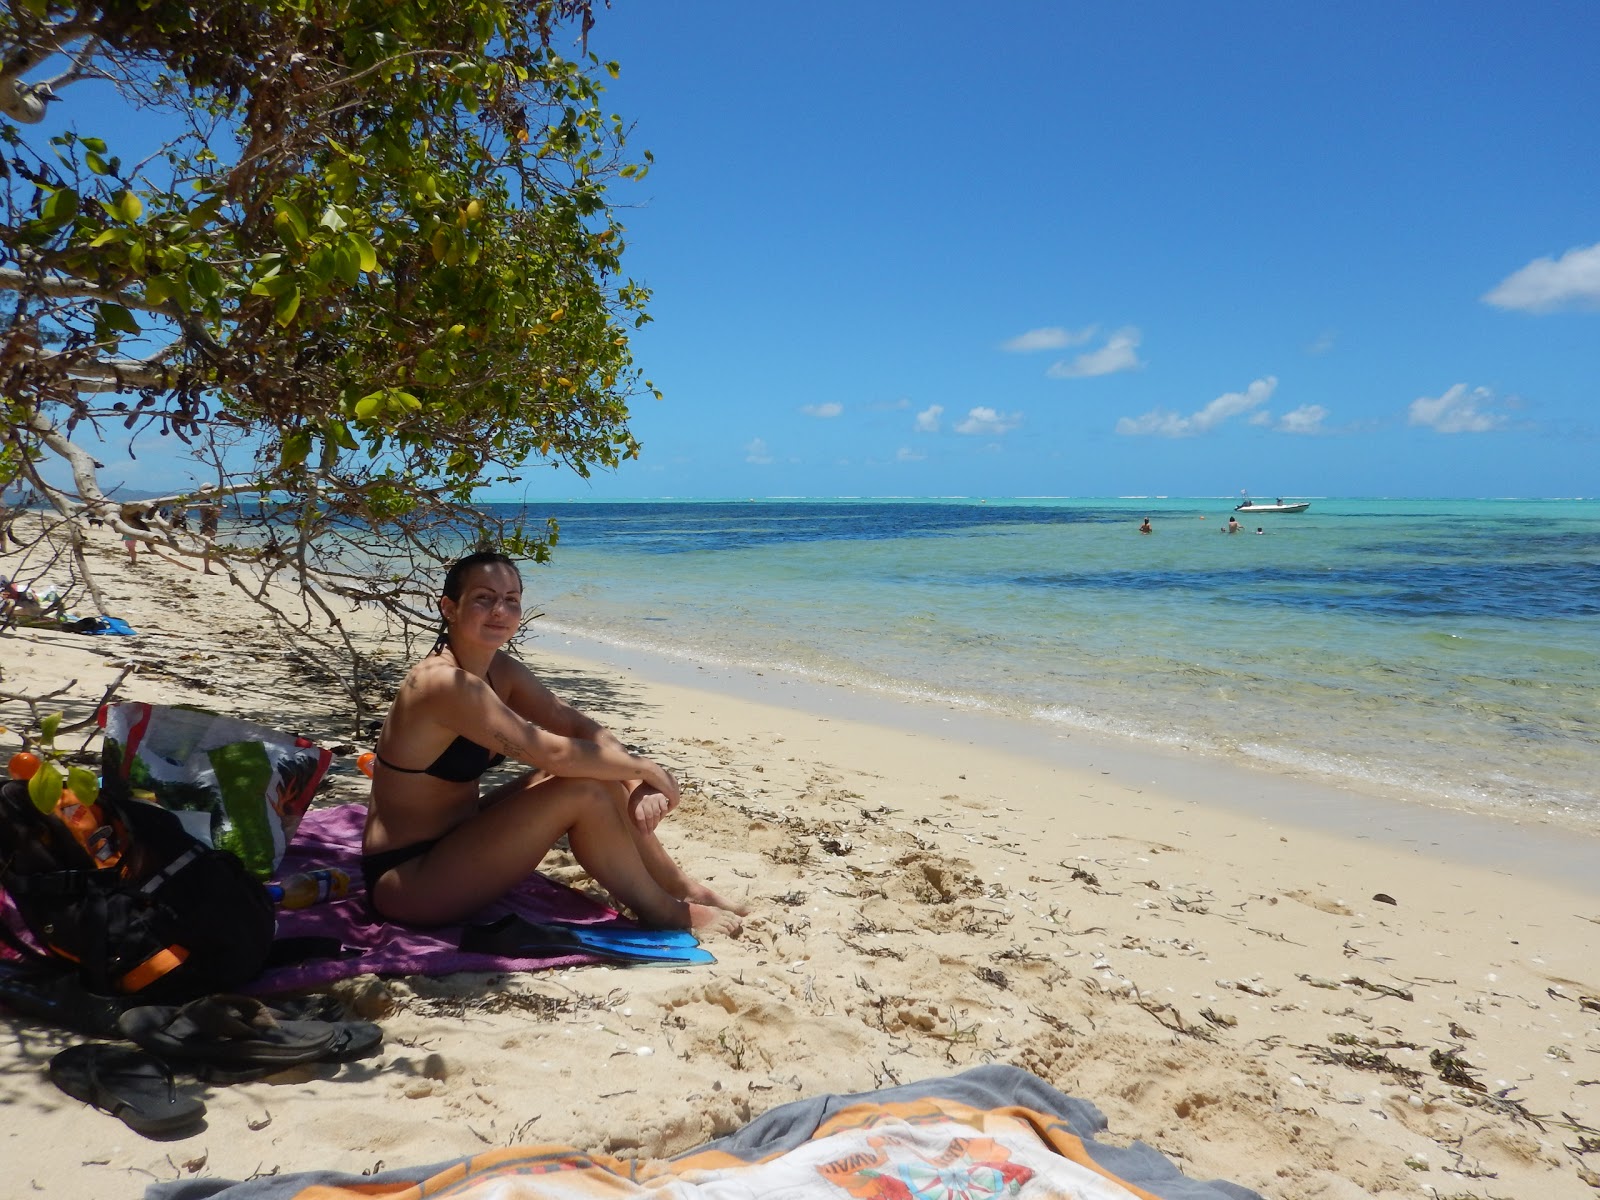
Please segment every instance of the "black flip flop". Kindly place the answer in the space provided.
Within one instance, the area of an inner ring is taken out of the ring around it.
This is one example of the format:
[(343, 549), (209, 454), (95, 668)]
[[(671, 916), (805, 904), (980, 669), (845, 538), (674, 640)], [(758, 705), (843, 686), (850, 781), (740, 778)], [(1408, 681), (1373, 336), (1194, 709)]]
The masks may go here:
[(100, 996), (85, 989), (72, 969), (59, 969), (45, 965), (0, 963), (0, 1008), (75, 1031), (91, 1037), (118, 1038), (117, 1020), (130, 1002), (124, 998)]
[(280, 1020), (261, 1001), (243, 995), (211, 995), (182, 1006), (145, 1006), (127, 1010), (117, 1024), (122, 1035), (165, 1060), (200, 1063), (224, 1069), (279, 1068), (327, 1058), (336, 1040), (337, 1027), (327, 1022)]
[(204, 1103), (195, 1097), (178, 1095), (172, 1071), (147, 1052), (129, 1047), (99, 1043), (85, 1043), (63, 1050), (50, 1060), (47, 1071), (53, 1083), (66, 1094), (116, 1116), (133, 1131), (145, 1136), (170, 1133), (198, 1123), (206, 1112)]

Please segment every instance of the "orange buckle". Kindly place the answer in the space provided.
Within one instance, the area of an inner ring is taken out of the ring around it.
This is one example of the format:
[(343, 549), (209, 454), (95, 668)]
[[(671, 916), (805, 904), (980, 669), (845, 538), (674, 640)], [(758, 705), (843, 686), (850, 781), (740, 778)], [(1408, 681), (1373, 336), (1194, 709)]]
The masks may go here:
[(135, 993), (155, 982), (187, 959), (188, 951), (183, 947), (175, 945), (160, 950), (125, 974), (118, 983), (119, 990), (125, 993)]

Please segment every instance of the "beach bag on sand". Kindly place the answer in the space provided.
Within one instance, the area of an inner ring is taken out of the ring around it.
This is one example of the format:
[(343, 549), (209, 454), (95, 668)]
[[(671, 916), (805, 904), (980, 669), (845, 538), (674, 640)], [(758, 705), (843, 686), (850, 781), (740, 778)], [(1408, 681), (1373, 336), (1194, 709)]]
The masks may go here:
[(331, 752), (308, 741), (256, 723), (194, 709), (135, 702), (109, 704), (103, 711), (103, 777), (123, 780), (134, 797), (151, 800), (175, 814), (187, 830), (206, 845), (232, 852), (259, 880), (271, 878), (332, 760)]
[(21, 780), (0, 784), (0, 892), (0, 940), (25, 961), (73, 964), (82, 986), (101, 995), (137, 996), (144, 1003), (181, 1003), (205, 994), (234, 990), (261, 972), (274, 937), (275, 913), (266, 890), (231, 853), (210, 848), (186, 830), (175, 814), (133, 797), (121, 781), (109, 776), (91, 807), (100, 823), (89, 838), (80, 838), (60, 815), (39, 811)]

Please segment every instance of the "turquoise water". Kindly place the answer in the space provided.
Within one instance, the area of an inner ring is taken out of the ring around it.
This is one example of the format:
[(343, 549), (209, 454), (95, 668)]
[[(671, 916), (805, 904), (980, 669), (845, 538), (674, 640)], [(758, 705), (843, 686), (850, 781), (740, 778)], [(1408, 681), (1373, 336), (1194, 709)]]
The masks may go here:
[[(1548, 815), (1600, 826), (1600, 502), (1315, 500), (1307, 514), (1244, 515), (1245, 533), (1221, 533), (1232, 505), (1224, 500), (1099, 500), (602, 503), (539, 506), (561, 523), (555, 563), (527, 572), (529, 606), (545, 613), (533, 631), (576, 633), (608, 643), (821, 680), (1036, 722), (1042, 733), (1090, 727), (1463, 808)], [(1157, 532), (1136, 532), (1145, 515)]]

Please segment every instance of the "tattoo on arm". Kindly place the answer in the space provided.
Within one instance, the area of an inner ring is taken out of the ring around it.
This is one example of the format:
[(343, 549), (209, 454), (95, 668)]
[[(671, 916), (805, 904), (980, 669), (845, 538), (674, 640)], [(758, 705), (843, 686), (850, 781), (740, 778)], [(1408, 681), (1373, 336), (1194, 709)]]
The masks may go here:
[(502, 732), (492, 730), (492, 736), (500, 753), (516, 758), (528, 754), (529, 748), (525, 742), (508, 736)]

